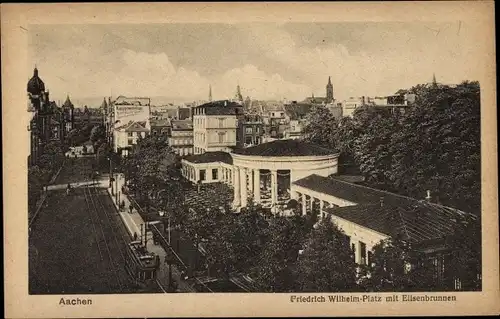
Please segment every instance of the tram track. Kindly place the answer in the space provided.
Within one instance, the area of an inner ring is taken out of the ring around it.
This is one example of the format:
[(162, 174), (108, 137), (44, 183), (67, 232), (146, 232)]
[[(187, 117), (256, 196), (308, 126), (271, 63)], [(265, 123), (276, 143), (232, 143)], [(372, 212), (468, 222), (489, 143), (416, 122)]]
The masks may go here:
[[(112, 214), (108, 213), (108, 212), (104, 206), (108, 206), (112, 211), (116, 211), (116, 207), (110, 204), (106, 204), (101, 200), (96, 187), (94, 188), (96, 197), (99, 204), (101, 208), (105, 213), (108, 221), (112, 230), (114, 240), (119, 248), (121, 258), (122, 257), (121, 261), (126, 262), (126, 252), (124, 252), (120, 245), (121, 241), (126, 247), (132, 238), (128, 232), (124, 223), (120, 216), (119, 212)], [(157, 279), (153, 282), (155, 282), (159, 289), (163, 293), (167, 293), (166, 289), (161, 282)], [(116, 215), (114, 219), (112, 215)]]
[[(104, 211), (105, 214), (107, 214), (105, 210), (102, 206), (99, 207), (97, 203), (98, 199), (94, 198), (95, 194), (93, 194), (90, 187), (87, 184), (83, 189), (85, 198), (88, 206), (88, 210), (96, 235), (99, 233), (102, 239), (99, 239), (99, 236), (96, 236), (97, 245), (100, 252), (101, 257), (101, 261), (106, 262), (104, 256), (106, 255), (107, 262), (110, 270), (115, 276), (119, 291), (120, 292), (124, 292), (124, 286), (122, 278), (120, 278), (118, 269), (112, 254), (110, 246), (111, 245), (106, 237), (104, 229), (108, 225), (112, 230), (112, 226), (110, 224), (106, 225), (102, 217), (102, 213), (100, 217), (99, 211)], [(108, 280), (108, 285), (111, 291), (111, 284)], [(105, 253), (107, 254), (103, 254), (103, 250)], [(96, 224), (98, 225), (96, 228)]]

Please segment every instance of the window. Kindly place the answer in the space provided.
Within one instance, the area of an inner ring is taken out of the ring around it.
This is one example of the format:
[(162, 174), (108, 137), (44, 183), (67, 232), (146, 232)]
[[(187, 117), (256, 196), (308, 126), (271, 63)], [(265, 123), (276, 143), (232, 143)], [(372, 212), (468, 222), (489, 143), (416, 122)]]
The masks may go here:
[(217, 180), (218, 178), (218, 169), (212, 169), (212, 180)]
[(206, 178), (206, 172), (203, 168), (201, 171), (200, 169), (200, 181), (204, 181)]
[(252, 136), (246, 136), (245, 139), (245, 144), (252, 144)]
[(246, 127), (245, 129), (245, 133), (248, 134), (252, 134), (253, 132), (252, 127)]
[(220, 118), (218, 119), (219, 123), (219, 128), (223, 128), (224, 126), (224, 118)]
[(133, 137), (133, 132), (128, 132), (128, 137)]
[(225, 141), (225, 132), (219, 132), (218, 135), (218, 142), (220, 143), (224, 143)]

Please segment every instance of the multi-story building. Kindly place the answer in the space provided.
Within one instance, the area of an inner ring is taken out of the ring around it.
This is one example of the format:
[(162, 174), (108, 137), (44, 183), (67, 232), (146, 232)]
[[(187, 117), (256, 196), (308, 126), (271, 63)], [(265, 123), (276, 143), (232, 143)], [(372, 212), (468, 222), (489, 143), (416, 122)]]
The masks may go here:
[(366, 96), (358, 97), (351, 97), (347, 100), (342, 103), (342, 116), (352, 116), (354, 112), (357, 108), (364, 107), (373, 107), (383, 111), (393, 112), (398, 111), (404, 112), (405, 109), (415, 101), (415, 94), (395, 94), (397, 95), (378, 97), (370, 97)]
[(238, 122), (238, 141), (237, 146), (242, 147), (247, 147), (257, 145), (262, 143), (262, 136), (264, 133), (264, 125), (261, 116), (257, 115), (252, 115), (248, 114), (241, 117)]
[(112, 112), (109, 118), (109, 124), (112, 128), (112, 142), (114, 151), (123, 156), (127, 156), (133, 145), (136, 144), (139, 136), (144, 137), (151, 132), (150, 117), (150, 98), (144, 97), (131, 97), (119, 96), (114, 102), (110, 102), (109, 105), (112, 105)]
[(287, 130), (285, 132), (285, 138), (288, 139), (298, 139), (302, 137), (303, 132), (304, 124), (303, 120), (290, 120), (289, 126)]
[(172, 136), (171, 135), (171, 121), (168, 119), (164, 119), (152, 118), (151, 120), (150, 118), (151, 134), (154, 135), (164, 135), (168, 137)]
[(27, 91), (29, 100), (28, 105), (28, 110), (32, 115), (28, 128), (30, 132), (30, 155), (28, 161), (31, 166), (37, 163), (38, 157), (47, 143), (53, 141), (63, 141), (65, 137), (65, 133), (66, 119), (64, 109), (58, 107), (54, 101), (50, 101), (49, 92), (45, 87), (44, 83), (38, 74), (38, 69), (35, 67), (33, 77), (27, 82)]
[(230, 152), (233, 147), (237, 146), (237, 141), (238, 119), (243, 113), (243, 106), (237, 103), (225, 100), (206, 103), (193, 108), (193, 120), (194, 154), (201, 154), (206, 152), (221, 151)]
[(169, 139), (169, 144), (172, 149), (178, 154), (182, 156), (193, 154), (193, 122), (190, 120), (171, 120), (171, 133)]
[[(91, 127), (100, 125), (104, 125), (105, 122), (103, 110), (100, 108), (89, 108), (85, 105), (83, 109), (79, 108), (73, 108), (73, 127), (78, 128), (89, 126)], [(65, 104), (72, 105), (68, 95)]]
[(131, 149), (132, 149), (133, 145), (137, 144), (139, 138), (144, 138), (150, 131), (149, 121), (131, 121), (127, 123), (120, 126), (115, 127), (113, 139), (114, 143), (114, 152), (123, 156), (128, 156)]

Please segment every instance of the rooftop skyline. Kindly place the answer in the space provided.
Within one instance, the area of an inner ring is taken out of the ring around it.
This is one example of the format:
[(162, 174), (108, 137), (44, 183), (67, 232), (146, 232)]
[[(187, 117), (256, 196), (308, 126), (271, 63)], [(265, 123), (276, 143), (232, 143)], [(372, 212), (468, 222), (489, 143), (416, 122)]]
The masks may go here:
[(51, 99), (64, 101), (68, 93), (74, 101), (113, 95), (163, 97), (177, 101), (208, 100), (210, 84), (214, 100), (233, 98), (236, 92), (236, 86), (240, 84), (243, 97), (249, 96), (254, 99), (279, 99), (300, 100), (312, 95), (325, 96), (328, 77), (331, 76), (335, 98), (341, 100), (354, 96), (387, 95), (416, 84), (430, 82), (434, 73), (439, 83), (453, 83), (477, 79), (476, 66), (477, 55), (474, 51), (474, 25), (451, 21), (446, 23), (355, 23), (217, 24), (142, 24), (88, 25), (32, 25), (29, 29), (29, 64), (38, 67), (40, 74), (51, 94)]

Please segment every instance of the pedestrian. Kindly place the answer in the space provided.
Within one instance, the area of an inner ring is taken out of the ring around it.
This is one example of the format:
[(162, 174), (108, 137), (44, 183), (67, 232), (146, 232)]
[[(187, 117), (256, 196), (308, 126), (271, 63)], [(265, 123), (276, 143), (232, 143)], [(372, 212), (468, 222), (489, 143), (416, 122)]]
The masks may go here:
[(134, 241), (138, 240), (137, 239), (137, 234), (138, 233), (134, 232)]
[(131, 203), (129, 206), (130, 215), (131, 214), (133, 213), (133, 207)]

